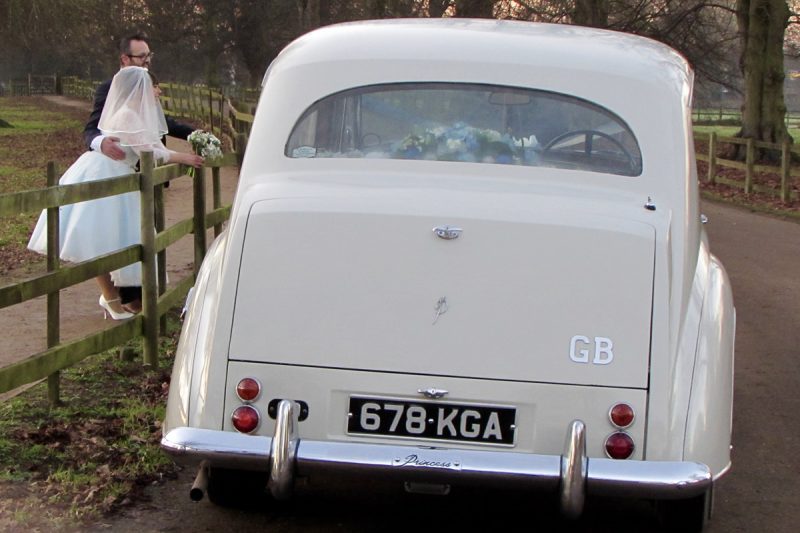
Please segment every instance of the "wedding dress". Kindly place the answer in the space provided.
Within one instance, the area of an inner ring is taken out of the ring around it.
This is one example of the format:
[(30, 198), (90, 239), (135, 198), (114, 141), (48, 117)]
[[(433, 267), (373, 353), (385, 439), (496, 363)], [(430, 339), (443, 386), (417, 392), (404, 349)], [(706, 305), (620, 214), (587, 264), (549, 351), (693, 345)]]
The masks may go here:
[[(130, 192), (124, 194), (67, 205), (60, 207), (60, 259), (71, 262), (85, 261), (141, 242), (140, 233), (140, 192)], [(128, 147), (124, 147), (127, 157), (119, 162), (94, 151), (84, 152), (59, 180), (60, 185), (82, 183), (134, 173), (138, 156)], [(137, 262), (110, 273), (116, 286), (141, 286), (141, 263)], [(42, 211), (27, 248), (45, 255), (47, 243), (47, 222), (46, 211)]]
[[(125, 159), (117, 161), (95, 151), (85, 152), (71, 165), (59, 180), (60, 185), (82, 183), (134, 173), (141, 151), (150, 150), (156, 159), (168, 159), (169, 152), (160, 141), (160, 136), (166, 133), (166, 124), (160, 107), (152, 94), (152, 86), (142, 81), (148, 71), (139, 67), (125, 67), (115, 76), (99, 124), (101, 131), (106, 135), (120, 137), (120, 146), (126, 153)], [(140, 193), (136, 191), (59, 207), (60, 223), (60, 259), (71, 262), (82, 262), (141, 242), (140, 211)], [(115, 286), (141, 286), (141, 262), (136, 262), (110, 273)], [(27, 248), (45, 255), (47, 244), (47, 222), (46, 211), (42, 211)]]

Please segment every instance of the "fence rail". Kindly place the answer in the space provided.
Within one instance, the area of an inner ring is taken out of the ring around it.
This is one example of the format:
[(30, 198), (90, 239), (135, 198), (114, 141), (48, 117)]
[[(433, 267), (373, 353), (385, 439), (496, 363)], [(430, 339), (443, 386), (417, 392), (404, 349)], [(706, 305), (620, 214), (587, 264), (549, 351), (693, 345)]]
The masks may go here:
[(100, 81), (84, 80), (74, 76), (61, 77), (61, 89), (60, 94), (80, 99), (93, 100), (96, 88), (103, 82)]
[[(16, 363), (0, 368), (0, 393), (48, 377), (50, 401), (58, 401), (58, 371), (73, 365), (90, 355), (112, 348), (137, 337), (144, 338), (144, 360), (147, 365), (156, 366), (158, 361), (157, 342), (164, 314), (183, 299), (192, 285), (206, 251), (206, 230), (212, 228), (219, 235), (222, 222), (230, 216), (230, 206), (222, 206), (220, 191), (220, 167), (238, 165), (239, 156), (235, 153), (226, 154), (222, 160), (211, 165), (213, 192), (212, 209), (206, 213), (205, 188), (206, 168), (196, 172), (193, 181), (195, 203), (192, 217), (178, 222), (166, 229), (164, 222), (163, 183), (185, 174), (186, 167), (175, 164), (154, 168), (152, 153), (143, 153), (141, 160), (141, 171), (133, 174), (73, 185), (56, 185), (55, 164), (48, 164), (48, 188), (0, 195), (0, 216), (47, 210), (48, 234), (47, 273), (0, 288), (0, 308), (6, 308), (47, 294), (47, 349)], [(83, 262), (61, 267), (58, 256), (58, 214), (60, 206), (139, 190), (141, 197), (142, 243)], [(142, 294), (143, 310), (141, 314), (109, 329), (64, 343), (60, 342), (59, 294), (61, 290), (141, 260), (143, 275)], [(195, 271), (170, 289), (166, 289), (166, 252), (168, 247), (182, 237), (193, 233), (195, 244)]]
[[(692, 111), (692, 118), (694, 123), (699, 124), (739, 125), (741, 122), (741, 110), (733, 108), (694, 108)], [(785, 122), (788, 128), (800, 128), (800, 113), (792, 112), (788, 112), (785, 117)]]
[(40, 75), (30, 74), (25, 78), (9, 80), (8, 87), (8, 91), (11, 96), (27, 96), (47, 94), (57, 94), (58, 76), (57, 74)]
[[(787, 148), (781, 145), (746, 140), (697, 132), (694, 140), (709, 142), (709, 150), (707, 154), (697, 153), (697, 159), (709, 163), (707, 179), (711, 182), (742, 188), (746, 192), (761, 192), (778, 197), (786, 203), (799, 199), (793, 178), (800, 175), (800, 170), (792, 167), (794, 156), (800, 156), (800, 149), (793, 146)], [(205, 122), (222, 138), (226, 138), (235, 151), (241, 155), (251, 132), (254, 105), (252, 101), (240, 100), (238, 110), (231, 99), (257, 98), (258, 91), (238, 88), (215, 89), (200, 85), (194, 86), (162, 82), (162, 103), (166, 114), (177, 117)], [(736, 109), (716, 108), (698, 108), (693, 110), (694, 122), (726, 123), (739, 123), (742, 113)], [(94, 97), (94, 90), (100, 82), (82, 80), (76, 77), (63, 77), (59, 82), (64, 95), (90, 99)], [(720, 154), (720, 146), (726, 144), (743, 144), (750, 158), (744, 162), (723, 158)], [(780, 186), (776, 188), (756, 182), (754, 178), (756, 172), (766, 172), (780, 175)], [(756, 150), (769, 151), (776, 155), (773, 159), (781, 161), (780, 166), (755, 164)], [(719, 167), (727, 167), (745, 171), (745, 181), (732, 180), (718, 175)], [(56, 75), (48, 76), (28, 76), (32, 84), (42, 87), (57, 87)], [(800, 128), (800, 113), (787, 113), (786, 118), (787, 127)]]
[[(172, 117), (197, 121), (207, 124), (210, 131), (221, 138), (225, 138), (235, 151), (242, 153), (242, 147), (237, 145), (239, 135), (243, 135), (245, 145), (249, 136), (253, 119), (252, 110), (255, 104), (245, 100), (239, 100), (238, 106), (247, 110), (240, 110), (232, 103), (230, 90), (213, 88), (203, 85), (191, 85), (163, 82), (158, 85), (162, 90), (161, 101), (165, 114)], [(76, 98), (93, 100), (96, 88), (102, 82), (85, 80), (75, 77), (62, 77), (60, 81), (61, 94)], [(237, 89), (234, 94), (239, 98), (257, 96), (257, 90)]]
[[(237, 145), (242, 134), (245, 145), (250, 134), (255, 104), (259, 94), (259, 89), (231, 87), (221, 89), (200, 85), (189, 85), (165, 82), (160, 84), (162, 91), (161, 102), (166, 115), (205, 123), (213, 134), (226, 139), (236, 152), (242, 153), (242, 147)], [(12, 80), (9, 85), (9, 93), (13, 96), (26, 96), (44, 94), (59, 94), (81, 99), (93, 100), (96, 88), (103, 82), (91, 80), (84, 80), (75, 76), (41, 75), (30, 74), (26, 79)]]
[[(790, 203), (800, 198), (793, 179), (800, 175), (800, 168), (792, 167), (793, 159), (800, 155), (800, 147), (793, 145), (787, 140), (781, 144), (769, 143), (747, 139), (719, 136), (715, 132), (710, 133), (696, 133), (694, 139), (707, 142), (708, 148), (706, 154), (698, 152), (696, 156), (698, 160), (706, 162), (708, 167), (705, 179), (710, 183), (720, 183), (741, 189), (746, 193), (758, 192), (780, 198), (781, 202)], [(745, 146), (745, 162), (724, 158), (721, 154), (725, 152), (720, 146), (726, 144), (736, 146)], [(755, 177), (758, 172), (778, 175), (779, 184), (777, 188), (756, 182)], [(731, 179), (719, 175), (719, 167), (726, 167), (744, 171), (744, 181)], [(755, 159), (759, 151), (773, 159), (781, 161), (779, 165), (758, 164)]]

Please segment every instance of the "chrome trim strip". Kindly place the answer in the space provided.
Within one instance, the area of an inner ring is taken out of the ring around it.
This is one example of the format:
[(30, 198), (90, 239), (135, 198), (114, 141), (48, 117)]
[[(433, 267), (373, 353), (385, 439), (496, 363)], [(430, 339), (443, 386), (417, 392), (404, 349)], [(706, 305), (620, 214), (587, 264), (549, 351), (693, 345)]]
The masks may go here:
[(712, 484), (711, 474), (707, 466), (699, 463), (689, 462), (651, 461), (639, 461), (592, 458), (589, 462), (589, 469), (587, 479), (587, 493), (592, 494), (602, 494), (621, 497), (647, 497), (659, 499), (679, 499), (699, 495), (706, 491)]
[(569, 518), (576, 518), (581, 515), (585, 500), (586, 483), (588, 464), (586, 453), (586, 431), (585, 424), (580, 420), (574, 420), (569, 425), (564, 449), (564, 453), (561, 457), (561, 471), (560, 504), (562, 513)]
[(459, 237), (463, 231), (463, 229), (458, 227), (447, 225), (434, 227), (432, 230), (438, 237), (447, 240), (451, 240), (455, 239)]
[(269, 454), (272, 439), (268, 437), (249, 435), (236, 432), (184, 427), (177, 427), (162, 437), (161, 446), (162, 450), (171, 455), (178, 464), (189, 466), (198, 466), (203, 460), (207, 460), (215, 466), (224, 466), (232, 468), (243, 468), (262, 471), (268, 471), (269, 463)]
[[(371, 477), (384, 479), (446, 484), (457, 481), (465, 484), (488, 485), (547, 490), (554, 492), (558, 489), (560, 466), (560, 456), (554, 456), (459, 449), (433, 448), (378, 444), (301, 440), (298, 450), (297, 464), (299, 477), (327, 473), (368, 472)], [(412, 462), (404, 461), (411, 455), (416, 455), (418, 460)]]
[(274, 437), (271, 442), (269, 458), (270, 462), (270, 475), (268, 486), (275, 500), (285, 500), (291, 498), (295, 474), (295, 461), (299, 440), (297, 428), (300, 407), (295, 402), (283, 399), (278, 403)]
[[(554, 493), (561, 487), (561, 456), (499, 451), (450, 448), (429, 449), (421, 446), (376, 444), (352, 442), (297, 440), (296, 435), (286, 439), (294, 453), (294, 476), (361, 472), (373, 478), (430, 483), (476, 485), (547, 491)], [(711, 473), (706, 465), (692, 462), (615, 460), (602, 458), (590, 458), (586, 460), (585, 494), (623, 497), (668, 499), (687, 498), (704, 493), (712, 484)], [(178, 462), (187, 465), (198, 465), (203, 460), (208, 460), (211, 466), (269, 471), (272, 439), (268, 437), (247, 435), (234, 432), (181, 427), (172, 430), (162, 438), (161, 447)], [(415, 453), (421, 460), (434, 466), (418, 467), (418, 462), (403, 467), (397, 466), (394, 459), (406, 457)], [(458, 464), (458, 468), (435, 467), (448, 462)], [(285, 458), (282, 464), (292, 464)]]
[(425, 389), (421, 388), (417, 390), (418, 393), (423, 395), (428, 398), (433, 399), (440, 399), (444, 397), (449, 394), (449, 391), (443, 389), (439, 389), (432, 387)]
[(713, 480), (715, 483), (718, 479), (727, 474), (732, 467), (732, 462), (729, 461), (725, 467), (718, 473), (714, 476), (713, 475)]

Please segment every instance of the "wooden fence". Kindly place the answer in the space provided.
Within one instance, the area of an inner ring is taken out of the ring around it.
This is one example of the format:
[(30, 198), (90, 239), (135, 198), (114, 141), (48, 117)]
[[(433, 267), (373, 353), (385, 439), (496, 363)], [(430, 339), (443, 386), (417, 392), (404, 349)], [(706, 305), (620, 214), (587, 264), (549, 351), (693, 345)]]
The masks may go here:
[(39, 75), (29, 74), (27, 78), (15, 79), (9, 81), (8, 91), (11, 96), (28, 96), (46, 94), (56, 94), (57, 90), (58, 78), (57, 74), (45, 75)]
[(98, 81), (84, 80), (74, 76), (69, 76), (67, 77), (62, 77), (60, 85), (60, 94), (80, 99), (93, 100), (96, 88), (103, 82)]
[[(154, 168), (152, 154), (144, 153), (141, 159), (141, 171), (129, 175), (73, 185), (58, 185), (55, 164), (48, 164), (48, 187), (43, 189), (0, 195), (0, 217), (47, 209), (48, 225), (47, 273), (18, 283), (0, 287), (0, 309), (47, 295), (47, 350), (0, 369), (0, 393), (48, 377), (50, 401), (58, 402), (58, 372), (93, 354), (115, 347), (137, 337), (144, 338), (144, 363), (156, 367), (158, 360), (158, 335), (165, 325), (165, 312), (180, 305), (191, 287), (206, 251), (206, 230), (213, 227), (216, 235), (222, 230), (222, 224), (230, 215), (230, 206), (222, 206), (220, 183), (220, 167), (240, 164), (236, 153), (230, 153), (211, 166), (213, 199), (211, 211), (206, 212), (206, 169), (196, 172), (193, 181), (194, 208), (192, 217), (165, 228), (163, 201), (163, 183), (184, 174), (187, 167), (175, 164)], [(58, 254), (58, 206), (139, 190), (141, 197), (142, 243), (87, 261), (64, 267), (60, 265)], [(142, 313), (106, 330), (66, 343), (60, 343), (59, 294), (62, 289), (80, 283), (140, 260), (143, 268)], [(171, 290), (166, 290), (166, 251), (169, 246), (190, 233), (194, 235), (194, 273), (181, 280)]]
[[(788, 203), (798, 199), (798, 192), (793, 184), (794, 178), (800, 174), (800, 170), (792, 168), (792, 154), (800, 155), (800, 148), (784, 146), (745, 139), (740, 139), (697, 132), (694, 140), (708, 142), (708, 153), (697, 153), (697, 160), (709, 162), (707, 180), (713, 183), (721, 183), (742, 189), (748, 193), (755, 191), (775, 196)], [(234, 95), (230, 89), (221, 90), (200, 86), (192, 86), (162, 82), (162, 104), (166, 113), (173, 116), (206, 122), (221, 137), (226, 138), (235, 151), (241, 152), (249, 137), (253, 120), (254, 103), (245, 101), (238, 104), (241, 109), (236, 108), (228, 95)], [(80, 98), (93, 98), (95, 87), (100, 83), (65, 77), (60, 80), (63, 94)], [(721, 109), (694, 109), (693, 115), (694, 122), (709, 122), (738, 121), (741, 117), (740, 110)], [(746, 163), (720, 157), (720, 146), (727, 144), (744, 145), (748, 155)], [(756, 151), (767, 151), (776, 155), (772, 159), (781, 161), (780, 166), (755, 164)], [(717, 174), (720, 167), (727, 167), (746, 171), (744, 181), (733, 180)], [(780, 175), (780, 182), (778, 186), (758, 182), (755, 177), (759, 171)], [(800, 128), (800, 114), (789, 113), (786, 117), (787, 126)], [(235, 97), (256, 97), (257, 91), (237, 90)]]
[[(188, 85), (166, 82), (158, 84), (162, 90), (161, 103), (166, 115), (205, 123), (210, 131), (221, 138), (227, 138), (228, 143), (236, 152), (243, 152), (243, 147), (238, 144), (241, 139), (246, 146), (253, 120), (252, 107), (256, 104), (242, 103), (239, 107), (247, 107), (246, 111), (237, 110), (230, 98), (220, 90), (201, 85)], [(93, 100), (95, 89), (102, 82), (82, 80), (76, 77), (63, 77), (60, 82), (61, 94), (76, 98)], [(251, 95), (254, 93), (245, 91), (241, 94)]]
[[(793, 182), (795, 177), (800, 176), (800, 169), (791, 167), (793, 156), (800, 156), (800, 147), (791, 144), (787, 141), (782, 144), (769, 143), (747, 139), (718, 136), (715, 132), (709, 133), (695, 133), (695, 140), (707, 142), (707, 153), (697, 153), (696, 158), (709, 164), (705, 179), (711, 183), (720, 183), (741, 189), (746, 193), (758, 192), (777, 197), (786, 204), (798, 199), (799, 195)], [(744, 146), (746, 155), (745, 162), (723, 158), (720, 154), (725, 152), (720, 147), (725, 145)], [(744, 171), (744, 180), (736, 180), (719, 175), (720, 166)], [(767, 173), (777, 175), (776, 186), (757, 182), (755, 173)], [(780, 161), (779, 165), (756, 164), (756, 158), (758, 152)]]
[[(692, 118), (694, 123), (699, 124), (722, 124), (739, 125), (741, 122), (741, 110), (732, 108), (694, 108), (692, 112)], [(785, 117), (785, 122), (788, 128), (800, 128), (800, 113), (792, 112), (788, 112)]]
[(161, 101), (165, 114), (172, 117), (203, 121), (210, 126), (210, 131), (221, 137), (225, 134), (223, 119), (227, 102), (219, 90), (200, 85), (186, 85), (171, 83), (159, 83), (162, 92)]

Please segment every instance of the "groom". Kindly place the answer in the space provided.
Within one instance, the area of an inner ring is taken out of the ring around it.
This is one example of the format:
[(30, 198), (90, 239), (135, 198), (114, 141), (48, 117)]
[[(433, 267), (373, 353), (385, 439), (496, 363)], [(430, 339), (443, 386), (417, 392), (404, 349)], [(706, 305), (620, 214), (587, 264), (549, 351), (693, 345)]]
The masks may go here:
[[(93, 110), (83, 132), (85, 144), (89, 149), (102, 152), (106, 156), (116, 160), (124, 159), (125, 153), (119, 145), (119, 139), (115, 137), (102, 135), (98, 128), (98, 124), (102, 113), (111, 83), (110, 79), (96, 87)], [(120, 42), (120, 67), (135, 66), (149, 68), (153, 55), (149, 48), (146, 36), (140, 32), (123, 38)], [(166, 117), (169, 136), (185, 139), (195, 129), (188, 125), (177, 122), (170, 117)]]
[[(83, 132), (85, 144), (89, 149), (101, 152), (108, 157), (117, 160), (125, 159), (125, 153), (120, 146), (118, 137), (103, 135), (98, 128), (98, 125), (112, 81), (110, 79), (96, 87), (93, 110)], [(146, 36), (140, 32), (123, 38), (120, 42), (120, 67), (135, 66), (149, 68), (153, 55), (149, 48)], [(121, 303), (125, 304), (131, 309), (137, 311), (141, 309), (141, 287), (119, 287)], [(194, 129), (190, 126), (178, 122), (166, 116), (168, 134), (185, 140)], [(165, 187), (170, 183), (166, 182)]]

